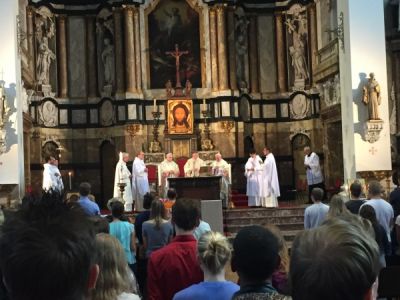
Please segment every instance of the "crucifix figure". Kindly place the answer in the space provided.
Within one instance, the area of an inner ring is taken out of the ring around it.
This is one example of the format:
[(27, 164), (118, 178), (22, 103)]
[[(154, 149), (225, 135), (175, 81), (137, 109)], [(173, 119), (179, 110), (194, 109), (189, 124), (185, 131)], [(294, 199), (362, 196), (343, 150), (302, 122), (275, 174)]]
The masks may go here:
[(176, 79), (175, 96), (183, 96), (182, 92), (182, 88), (180, 78), (180, 57), (189, 53), (189, 51), (179, 51), (179, 49), (178, 44), (175, 44), (175, 50), (173, 51), (167, 51), (166, 54), (171, 56), (175, 58), (176, 62)]

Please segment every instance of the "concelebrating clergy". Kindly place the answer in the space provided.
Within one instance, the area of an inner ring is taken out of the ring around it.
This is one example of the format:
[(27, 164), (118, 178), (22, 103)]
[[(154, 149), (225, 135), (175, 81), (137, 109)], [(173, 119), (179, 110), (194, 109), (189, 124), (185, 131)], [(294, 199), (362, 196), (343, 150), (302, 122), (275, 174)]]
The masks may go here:
[(144, 151), (139, 151), (133, 162), (132, 171), (133, 174), (132, 179), (132, 189), (135, 200), (135, 211), (143, 211), (143, 198), (145, 194), (150, 192), (148, 178), (148, 170), (144, 162)]
[(198, 177), (200, 173), (200, 168), (203, 166), (205, 166), (205, 162), (200, 158), (199, 159), (199, 155), (197, 151), (193, 151), (192, 154), (192, 158), (188, 159), (188, 160), (184, 166), (184, 169), (185, 177)]
[(129, 161), (129, 154), (124, 152), (120, 152), (119, 156), (119, 160), (116, 166), (115, 172), (114, 191), (114, 197), (119, 199), (120, 195), (120, 191), (119, 184), (126, 184), (124, 189), (123, 196), (124, 203), (125, 207), (125, 211), (132, 211), (132, 207), (133, 199), (132, 194), (131, 179), (132, 175), (127, 166), (127, 162)]
[(173, 154), (171, 153), (167, 153), (164, 161), (160, 164), (158, 169), (159, 173), (159, 186), (161, 187), (160, 192), (161, 193), (163, 198), (166, 198), (168, 189), (169, 189), (168, 178), (173, 178), (178, 177), (180, 173), (178, 164), (173, 160)]

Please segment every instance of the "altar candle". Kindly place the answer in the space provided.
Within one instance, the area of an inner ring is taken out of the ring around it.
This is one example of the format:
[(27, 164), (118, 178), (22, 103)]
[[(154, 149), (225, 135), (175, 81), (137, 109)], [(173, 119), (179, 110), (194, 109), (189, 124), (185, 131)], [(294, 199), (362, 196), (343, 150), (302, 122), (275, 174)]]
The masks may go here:
[(204, 97), (203, 99), (203, 103), (202, 107), (203, 105), (202, 109), (204, 112), (207, 108), (206, 107), (206, 101)]
[(72, 172), (68, 172), (69, 178), (69, 189), (72, 190)]
[(153, 101), (153, 111), (156, 111), (156, 98), (154, 98)]

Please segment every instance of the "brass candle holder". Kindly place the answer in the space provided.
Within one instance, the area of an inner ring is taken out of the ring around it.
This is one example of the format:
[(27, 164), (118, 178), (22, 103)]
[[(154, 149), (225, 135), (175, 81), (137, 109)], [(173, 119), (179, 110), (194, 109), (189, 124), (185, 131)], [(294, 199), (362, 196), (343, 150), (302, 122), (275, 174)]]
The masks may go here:
[(162, 149), (161, 144), (158, 139), (159, 135), (159, 124), (160, 118), (162, 114), (160, 111), (153, 111), (152, 114), (155, 121), (155, 123), (153, 127), (153, 140), (150, 144), (149, 151), (151, 153), (159, 153)]

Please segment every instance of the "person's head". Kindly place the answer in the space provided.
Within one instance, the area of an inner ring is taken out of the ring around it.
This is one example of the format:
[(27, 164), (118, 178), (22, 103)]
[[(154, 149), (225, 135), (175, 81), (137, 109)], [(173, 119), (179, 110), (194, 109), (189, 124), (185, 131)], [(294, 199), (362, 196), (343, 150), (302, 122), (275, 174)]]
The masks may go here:
[(374, 181), (370, 181), (368, 185), (368, 189), (369, 197), (372, 198), (381, 198), (382, 191), (382, 187), (381, 185), (378, 181), (372, 180)]
[(89, 217), (93, 225), (95, 233), (97, 234), (100, 233), (109, 233), (109, 223), (107, 219), (99, 216), (93, 216)]
[(222, 157), (221, 153), (219, 151), (216, 155), (215, 153), (215, 159), (217, 162), (221, 161)]
[(67, 200), (67, 202), (73, 204), (71, 203), (75, 203), (79, 200), (79, 196), (76, 194), (72, 194)]
[(257, 155), (256, 151), (254, 150), (256, 149), (251, 149), (249, 152), (250, 157), (255, 158)]
[(46, 155), (45, 160), (48, 164), (54, 165), (56, 160), (57, 159), (53, 156), (47, 156)]
[(304, 147), (304, 153), (305, 155), (309, 155), (311, 152), (311, 148), (309, 146), (305, 146), (307, 147)]
[(347, 208), (341, 196), (336, 194), (337, 195), (332, 196), (332, 197), (329, 204), (329, 210), (327, 216), (329, 218), (333, 218), (337, 217), (341, 215), (350, 213)]
[(321, 202), (323, 200), (324, 192), (321, 188), (313, 188), (311, 192), (311, 197), (314, 203), (315, 202)]
[(289, 255), (289, 251), (284, 237), (280, 229), (275, 225), (271, 224), (267, 224), (265, 227), (273, 233), (278, 240), (279, 253), (280, 259), (280, 264), (279, 269), (284, 272), (287, 273), (289, 272), (289, 263), (290, 265), (289, 259), (290, 261)]
[(267, 146), (265, 146), (263, 150), (263, 154), (266, 156), (271, 152), (270, 148)]
[(362, 186), (360, 182), (356, 180), (350, 186), (350, 188), (351, 198), (356, 200), (360, 198), (362, 191)]
[(368, 205), (364, 205), (360, 208), (359, 213), (359, 215), (363, 218), (369, 220), (373, 225), (378, 224), (378, 223), (375, 210), (372, 206)]
[[(357, 300), (372, 299), (373, 287), (380, 269), (379, 256), (379, 249), (374, 239), (361, 222), (349, 222), (336, 218), (325, 222), (319, 227), (301, 232), (296, 238), (292, 246), (289, 279), (293, 300)], [(357, 220), (353, 216), (351, 220)]]
[(188, 108), (182, 103), (178, 103), (173, 109), (174, 126), (179, 125), (184, 125), (188, 127), (187, 119), (189, 115), (189, 112)]
[(278, 240), (271, 231), (263, 227), (257, 225), (253, 225), (241, 229), (236, 236), (233, 242), (232, 270), (238, 273), (241, 283), (261, 283), (271, 278), (273, 272), (279, 267), (280, 263)]
[(96, 289), (91, 292), (91, 299), (96, 300), (117, 299), (119, 295), (125, 292), (129, 293), (130, 291), (129, 276), (128, 267), (125, 254), (121, 244), (116, 238), (111, 235), (104, 233), (100, 233), (96, 235), (96, 258), (101, 271), (98, 278)]
[(117, 219), (121, 219), (124, 213), (124, 204), (120, 201), (113, 201), (111, 204), (111, 211), (113, 218)]
[[(57, 201), (48, 201), (44, 199), (37, 202), (30, 204), (28, 208), (9, 214), (2, 228), (2, 234), (0, 238), (0, 268), (3, 275), (2, 279), (6, 286), (11, 299), (19, 300), (26, 299), (59, 299), (63, 300), (78, 299), (84, 299), (90, 289), (94, 288), (99, 270), (94, 258), (95, 246), (93, 225), (80, 209), (70, 209), (64, 204)], [(52, 197), (47, 194), (43, 197)]]
[(190, 199), (182, 198), (177, 200), (172, 208), (172, 222), (176, 228), (187, 232), (192, 231), (199, 225), (200, 215), (199, 200)]
[(125, 163), (129, 161), (129, 153), (123, 152), (122, 155), (122, 159)]
[(224, 271), (225, 265), (230, 261), (231, 255), (231, 248), (229, 242), (225, 236), (218, 232), (209, 231), (203, 234), (200, 238), (197, 243), (198, 257), (200, 265), (203, 271), (215, 275), (219, 274)]
[(151, 205), (150, 218), (152, 220), (154, 220), (156, 227), (157, 228), (159, 229), (161, 225), (163, 220), (164, 220), (166, 215), (166, 211), (163, 203), (158, 199), (157, 199), (153, 201)]
[(170, 153), (167, 153), (166, 156), (166, 160), (170, 162), (173, 160), (173, 155), (170, 151)]
[(144, 152), (142, 151), (138, 151), (137, 156), (139, 159), (144, 160)]
[(149, 210), (151, 208), (151, 204), (154, 199), (153, 195), (150, 193), (146, 193), (143, 197), (143, 208), (147, 210)]
[(170, 200), (176, 200), (177, 194), (175, 189), (171, 188), (169, 190), (168, 188), (167, 194), (167, 198)]
[(192, 159), (196, 160), (199, 156), (199, 155), (197, 151), (193, 151), (192, 154)]
[(86, 182), (82, 182), (79, 187), (79, 194), (84, 197), (89, 195), (91, 191), (91, 187), (90, 183)]

